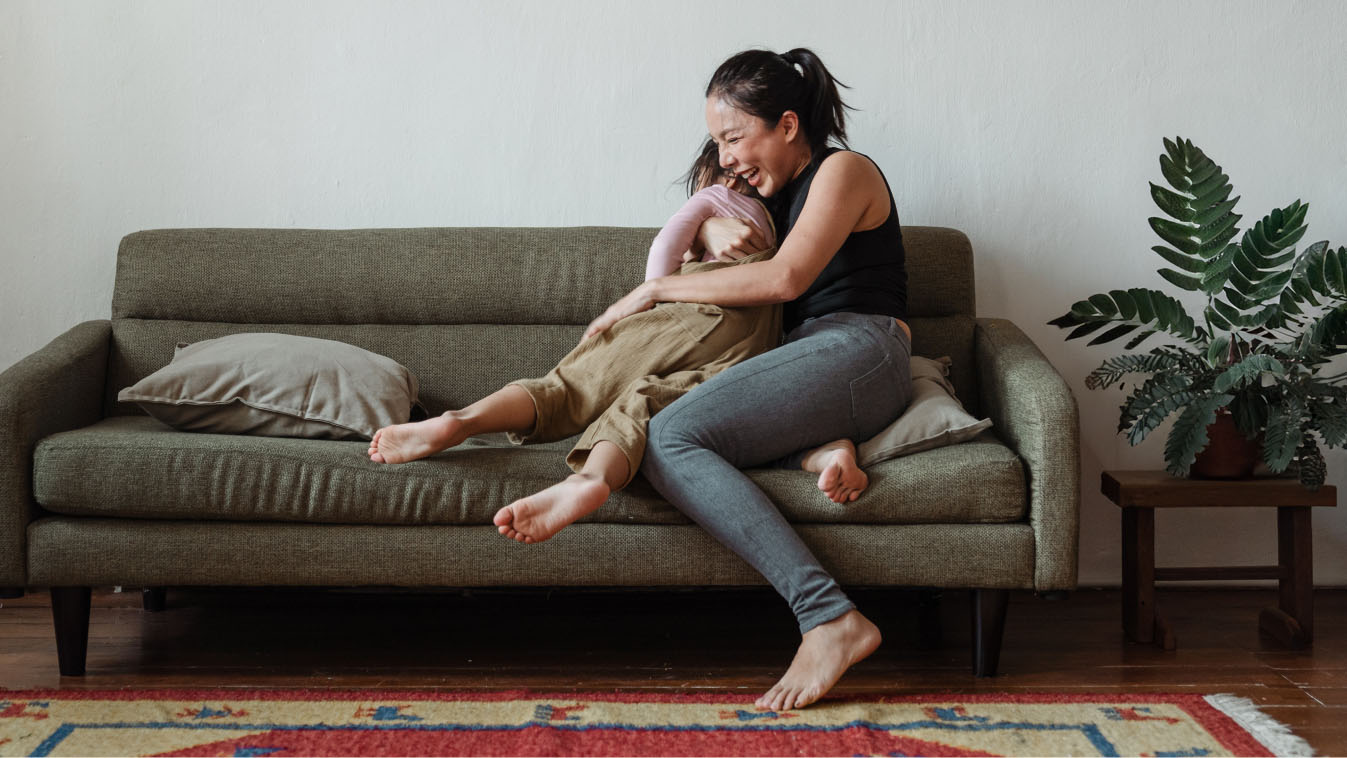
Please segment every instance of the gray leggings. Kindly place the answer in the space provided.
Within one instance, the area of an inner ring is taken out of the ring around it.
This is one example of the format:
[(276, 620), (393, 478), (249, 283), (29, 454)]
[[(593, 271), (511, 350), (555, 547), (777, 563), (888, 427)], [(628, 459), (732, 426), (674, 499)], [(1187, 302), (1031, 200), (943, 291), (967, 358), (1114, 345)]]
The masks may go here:
[(910, 341), (892, 317), (857, 313), (833, 313), (808, 320), (789, 333), (781, 346), (722, 371), (652, 417), (642, 473), (662, 496), (760, 572), (789, 603), (803, 633), (855, 607), (770, 500), (740, 469), (767, 466), (798, 467), (806, 450), (843, 437), (860, 443), (880, 432), (903, 412), (911, 398)]

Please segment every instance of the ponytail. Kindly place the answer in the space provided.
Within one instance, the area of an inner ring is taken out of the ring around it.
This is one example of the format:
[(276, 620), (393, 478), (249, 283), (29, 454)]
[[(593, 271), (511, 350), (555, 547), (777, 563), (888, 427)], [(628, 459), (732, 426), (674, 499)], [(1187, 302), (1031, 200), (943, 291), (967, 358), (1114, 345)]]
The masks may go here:
[(845, 113), (850, 107), (841, 99), (838, 88), (847, 86), (835, 79), (814, 52), (806, 48), (796, 48), (782, 54), (759, 50), (744, 51), (729, 58), (714, 73), (706, 91), (706, 97), (716, 96), (775, 127), (786, 110), (794, 111), (799, 117), (802, 130), (813, 154), (818, 154), (831, 140), (846, 148)]

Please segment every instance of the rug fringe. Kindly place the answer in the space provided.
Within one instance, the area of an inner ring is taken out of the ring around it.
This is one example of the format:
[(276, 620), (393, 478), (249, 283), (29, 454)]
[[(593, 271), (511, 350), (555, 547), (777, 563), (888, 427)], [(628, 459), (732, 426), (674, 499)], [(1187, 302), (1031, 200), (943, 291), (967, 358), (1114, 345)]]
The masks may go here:
[(1307, 741), (1293, 734), (1290, 727), (1263, 713), (1252, 700), (1231, 694), (1213, 694), (1204, 697), (1208, 703), (1231, 718), (1267, 748), (1276, 756), (1314, 756), (1314, 751)]

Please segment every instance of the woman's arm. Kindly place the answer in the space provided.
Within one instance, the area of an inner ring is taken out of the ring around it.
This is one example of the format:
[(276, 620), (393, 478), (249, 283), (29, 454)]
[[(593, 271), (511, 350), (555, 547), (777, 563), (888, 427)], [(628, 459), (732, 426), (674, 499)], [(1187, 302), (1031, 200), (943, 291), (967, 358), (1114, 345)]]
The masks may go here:
[(814, 177), (808, 197), (797, 222), (775, 256), (769, 260), (686, 275), (660, 277), (642, 283), (588, 326), (585, 338), (604, 331), (621, 318), (652, 308), (656, 302), (696, 302), (730, 306), (750, 306), (783, 303), (801, 295), (830, 261), (850, 233), (876, 227), (886, 218), (889, 209), (888, 194), (882, 175), (871, 161), (856, 153), (840, 151), (825, 159)]

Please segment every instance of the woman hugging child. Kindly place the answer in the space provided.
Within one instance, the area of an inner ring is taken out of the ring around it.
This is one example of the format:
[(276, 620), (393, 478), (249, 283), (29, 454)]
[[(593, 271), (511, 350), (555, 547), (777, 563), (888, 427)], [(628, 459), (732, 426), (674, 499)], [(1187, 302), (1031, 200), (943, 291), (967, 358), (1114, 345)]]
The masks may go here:
[[(603, 505), (611, 493), (628, 485), (642, 464), (650, 417), (716, 373), (779, 345), (782, 330), (780, 305), (731, 308), (699, 303), (669, 302), (623, 319), (611, 328), (582, 341), (543, 378), (517, 380), (470, 406), (424, 421), (388, 426), (376, 432), (367, 451), (371, 460), (382, 463), (401, 463), (435, 454), (480, 433), (506, 432), (515, 445), (554, 441), (584, 432), (565, 460), (576, 473), (558, 484), (503, 507), (493, 519), (501, 534), (524, 543), (541, 542)], [(647, 262), (646, 279), (766, 260), (775, 253), (776, 233), (768, 210), (743, 181), (721, 169), (715, 142), (707, 141), (688, 174), (690, 198), (654, 238)], [(856, 464), (854, 444), (845, 438), (809, 451), (802, 460), (802, 469), (820, 474), (817, 486), (835, 502), (851, 502), (865, 489), (869, 480)], [(693, 248), (701, 223), (710, 217), (734, 217), (756, 226), (766, 241), (767, 249), (736, 261), (698, 260)]]

